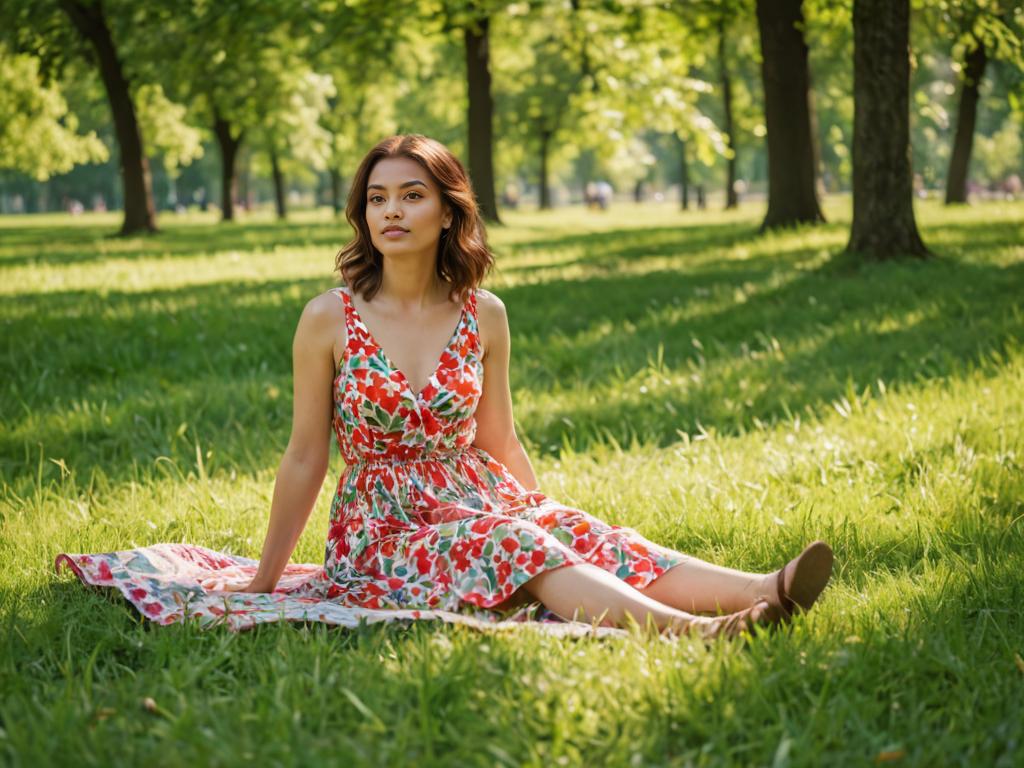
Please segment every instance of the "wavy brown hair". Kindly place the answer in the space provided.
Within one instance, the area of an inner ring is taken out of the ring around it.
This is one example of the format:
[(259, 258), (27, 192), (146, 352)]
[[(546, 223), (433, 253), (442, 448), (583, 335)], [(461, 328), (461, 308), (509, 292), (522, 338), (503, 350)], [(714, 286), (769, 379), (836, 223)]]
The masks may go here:
[(366, 220), (368, 178), (377, 162), (384, 158), (407, 157), (417, 162), (431, 175), (452, 215), (452, 224), (441, 232), (436, 261), (436, 276), (450, 284), (449, 297), (464, 302), (469, 291), (478, 287), (494, 264), (494, 258), (486, 242), (486, 233), (470, 182), (462, 164), (442, 143), (420, 134), (388, 136), (372, 148), (361, 162), (352, 181), (346, 209), (346, 219), (356, 232), (354, 238), (339, 251), (336, 257), (336, 269), (349, 287), (370, 301), (382, 285), (383, 256), (373, 244)]

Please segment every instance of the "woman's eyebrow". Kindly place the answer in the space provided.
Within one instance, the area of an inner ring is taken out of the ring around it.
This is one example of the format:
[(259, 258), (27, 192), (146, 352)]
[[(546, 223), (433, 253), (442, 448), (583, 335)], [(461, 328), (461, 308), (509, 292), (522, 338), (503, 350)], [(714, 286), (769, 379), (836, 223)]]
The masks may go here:
[[(402, 189), (418, 184), (425, 187), (427, 186), (424, 182), (417, 179), (412, 180), (402, 183), (399, 188)], [(386, 189), (386, 187), (380, 184), (369, 184), (367, 189)]]

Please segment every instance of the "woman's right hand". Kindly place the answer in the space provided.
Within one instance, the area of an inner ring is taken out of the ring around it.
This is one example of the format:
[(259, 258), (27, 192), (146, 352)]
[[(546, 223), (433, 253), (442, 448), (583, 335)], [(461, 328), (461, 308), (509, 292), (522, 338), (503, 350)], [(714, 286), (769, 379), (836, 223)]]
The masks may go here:
[(272, 592), (273, 589), (260, 584), (250, 575), (251, 571), (247, 571), (238, 566), (232, 566), (218, 570), (201, 579), (199, 583), (205, 590), (215, 592), (230, 592), (263, 593)]

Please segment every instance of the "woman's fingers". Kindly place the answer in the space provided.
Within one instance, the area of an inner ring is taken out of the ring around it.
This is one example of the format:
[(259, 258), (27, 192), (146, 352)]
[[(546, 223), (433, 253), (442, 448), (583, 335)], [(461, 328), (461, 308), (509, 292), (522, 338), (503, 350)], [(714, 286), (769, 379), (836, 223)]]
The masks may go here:
[(249, 584), (248, 580), (236, 580), (232, 581), (212, 579), (205, 579), (200, 582), (201, 586), (208, 591), (239, 591), (245, 588)]
[(245, 570), (238, 566), (231, 566), (215, 572), (199, 580), (200, 586), (209, 591), (238, 591), (244, 589), (251, 581), (251, 575)]

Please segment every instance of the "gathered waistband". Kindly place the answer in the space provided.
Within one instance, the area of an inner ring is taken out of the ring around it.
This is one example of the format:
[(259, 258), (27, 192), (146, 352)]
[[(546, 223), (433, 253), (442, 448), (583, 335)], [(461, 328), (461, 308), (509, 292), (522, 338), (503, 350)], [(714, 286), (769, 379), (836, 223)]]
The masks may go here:
[(398, 465), (423, 463), (454, 458), (467, 454), (473, 449), (472, 445), (450, 450), (434, 451), (419, 457), (407, 458), (392, 457), (366, 458), (360, 458), (346, 465), (346, 471), (353, 469), (361, 469), (365, 467)]

